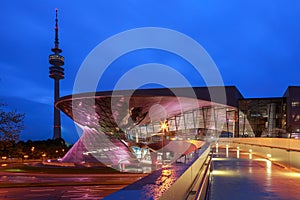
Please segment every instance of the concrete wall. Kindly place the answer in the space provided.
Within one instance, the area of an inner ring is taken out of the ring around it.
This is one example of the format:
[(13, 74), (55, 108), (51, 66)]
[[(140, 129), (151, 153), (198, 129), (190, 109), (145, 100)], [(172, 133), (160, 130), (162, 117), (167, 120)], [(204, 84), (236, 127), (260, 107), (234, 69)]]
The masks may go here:
[(169, 189), (165, 192), (163, 194), (159, 199), (160, 200), (180, 200), (185, 199), (192, 185), (192, 184), (200, 170), (206, 159), (210, 151), (210, 146), (206, 149), (205, 149), (201, 156), (184, 172)]
[[(295, 139), (283, 138), (227, 138), (218, 139), (218, 143), (223, 144), (227, 144), (231, 147), (239, 147), (241, 151), (245, 151), (249, 152), (249, 149), (252, 149), (252, 153), (263, 157), (267, 157), (270, 160), (291, 168), (295, 168), (300, 169), (300, 140)], [(268, 157), (267, 155), (268, 154), (272, 157)]]

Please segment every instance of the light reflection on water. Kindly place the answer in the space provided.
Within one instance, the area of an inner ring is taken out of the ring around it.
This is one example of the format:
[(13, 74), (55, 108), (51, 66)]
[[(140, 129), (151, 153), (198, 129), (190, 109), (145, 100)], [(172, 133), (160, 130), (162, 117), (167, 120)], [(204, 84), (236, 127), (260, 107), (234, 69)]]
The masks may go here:
[(143, 199), (153, 199), (155, 200), (160, 198), (164, 192), (168, 190), (177, 179), (178, 178), (177, 175), (175, 168), (171, 167), (165, 167), (167, 168), (163, 168), (161, 174), (156, 180), (154, 184), (148, 184), (143, 187)]

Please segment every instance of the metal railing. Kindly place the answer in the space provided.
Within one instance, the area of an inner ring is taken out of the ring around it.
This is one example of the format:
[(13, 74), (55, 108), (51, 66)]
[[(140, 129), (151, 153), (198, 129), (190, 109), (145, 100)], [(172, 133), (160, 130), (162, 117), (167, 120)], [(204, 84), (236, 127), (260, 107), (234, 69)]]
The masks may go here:
[(209, 189), (210, 175), (211, 170), (211, 166), (212, 154), (210, 153), (205, 162), (202, 166), (200, 170), (191, 187), (191, 189), (186, 199), (187, 200), (205, 200), (207, 197)]

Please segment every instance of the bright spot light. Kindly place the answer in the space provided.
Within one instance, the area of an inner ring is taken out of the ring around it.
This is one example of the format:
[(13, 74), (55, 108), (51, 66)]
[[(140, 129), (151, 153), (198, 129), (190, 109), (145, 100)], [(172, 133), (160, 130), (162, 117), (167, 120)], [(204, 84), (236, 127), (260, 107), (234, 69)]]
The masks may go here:
[(167, 120), (162, 121), (164, 122), (160, 122), (160, 126), (163, 133), (164, 132), (168, 131), (168, 127), (169, 128)]
[(253, 160), (258, 161), (264, 161), (265, 162), (269, 160), (262, 158), (257, 158)]
[(267, 157), (270, 158), (271, 158), (271, 154), (267, 154)]
[(220, 161), (229, 160), (227, 158), (223, 158), (215, 157), (211, 159), (213, 160), (211, 161)]
[(229, 153), (229, 147), (227, 143), (226, 145), (226, 157), (228, 157)]
[(239, 176), (239, 173), (235, 172), (236, 171), (224, 170), (214, 170), (210, 173), (213, 175), (218, 176)]
[(300, 178), (300, 173), (294, 172), (284, 172), (283, 174), (287, 176), (296, 178)]

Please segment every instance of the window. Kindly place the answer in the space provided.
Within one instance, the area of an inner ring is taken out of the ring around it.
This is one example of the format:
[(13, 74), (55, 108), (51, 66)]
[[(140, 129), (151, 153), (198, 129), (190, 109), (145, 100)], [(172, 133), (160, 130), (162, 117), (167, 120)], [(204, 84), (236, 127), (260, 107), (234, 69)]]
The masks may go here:
[(298, 107), (300, 104), (300, 102), (298, 101), (292, 101), (292, 107)]

